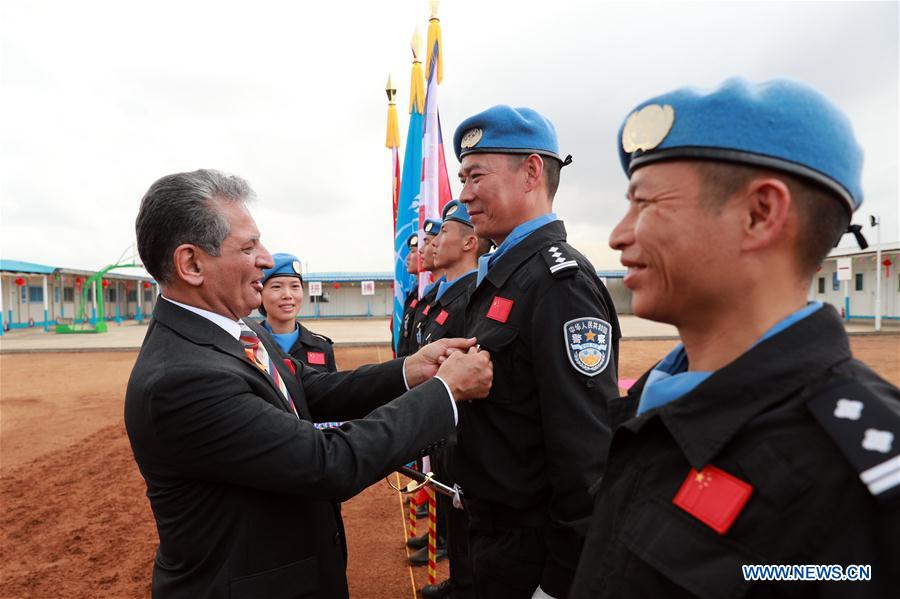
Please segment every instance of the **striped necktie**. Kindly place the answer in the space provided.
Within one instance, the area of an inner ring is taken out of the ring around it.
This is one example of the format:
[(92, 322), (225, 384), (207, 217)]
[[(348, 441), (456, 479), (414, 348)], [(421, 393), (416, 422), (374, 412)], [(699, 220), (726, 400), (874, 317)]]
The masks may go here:
[(284, 382), (271, 359), (265, 347), (261, 342), (257, 334), (242, 321), (240, 321), (241, 330), (240, 337), (240, 341), (249, 360), (261, 370), (268, 374), (270, 378), (274, 380), (276, 386), (281, 392), (287, 408), (299, 418), (299, 415)]

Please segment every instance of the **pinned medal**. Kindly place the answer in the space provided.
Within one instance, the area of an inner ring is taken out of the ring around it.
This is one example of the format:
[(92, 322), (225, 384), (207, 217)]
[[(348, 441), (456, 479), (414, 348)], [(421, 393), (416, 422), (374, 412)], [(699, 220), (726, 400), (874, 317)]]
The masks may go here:
[(466, 149), (471, 148), (477, 145), (481, 139), (483, 134), (482, 130), (479, 128), (474, 128), (467, 131), (463, 136), (460, 143), (461, 148)]
[(571, 364), (578, 372), (592, 377), (603, 372), (609, 363), (611, 351), (611, 324), (598, 318), (587, 317), (570, 320), (563, 325), (563, 332), (568, 356)]
[(671, 129), (674, 122), (674, 109), (669, 105), (650, 104), (631, 114), (626, 121), (622, 134), (622, 145), (625, 152), (630, 153), (640, 150), (645, 151), (653, 149), (660, 145)]
[(292, 264), (293, 271), (297, 274), (301, 274), (301, 264), (298, 260), (294, 260)]

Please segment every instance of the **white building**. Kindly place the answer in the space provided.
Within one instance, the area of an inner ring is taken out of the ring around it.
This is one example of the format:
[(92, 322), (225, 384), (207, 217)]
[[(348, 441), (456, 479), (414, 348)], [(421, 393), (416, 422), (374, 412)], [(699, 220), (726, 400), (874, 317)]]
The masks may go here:
[[(877, 272), (881, 270), (881, 308), (882, 318), (888, 320), (900, 320), (900, 242), (882, 243), (881, 252), (881, 264), (876, 264), (876, 248), (872, 246), (865, 250), (850, 248), (833, 249), (814, 277), (809, 293), (809, 299), (830, 303), (847, 319), (875, 319)], [(849, 280), (839, 280), (838, 267), (839, 260), (844, 264), (849, 261)]]

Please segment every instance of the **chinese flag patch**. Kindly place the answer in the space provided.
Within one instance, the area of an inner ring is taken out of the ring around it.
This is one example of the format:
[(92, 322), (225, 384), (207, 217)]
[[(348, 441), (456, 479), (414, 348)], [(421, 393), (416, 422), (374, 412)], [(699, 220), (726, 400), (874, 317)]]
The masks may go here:
[(418, 303), (418, 299), (416, 298), (415, 300), (414, 298), (410, 305), (410, 308), (414, 308), (416, 307)]
[(427, 305), (423, 311), (423, 315), (426, 316), (427, 316), (430, 310), (431, 306), (432, 305)]
[(447, 311), (443, 310), (442, 309), (435, 319), (435, 320), (439, 325), (443, 325), (446, 322), (448, 315)]
[(486, 317), (504, 323), (508, 320), (509, 315), (513, 306), (514, 302), (513, 300), (504, 298), (499, 296), (495, 296), (488, 311)]
[(720, 534), (725, 534), (744, 507), (754, 489), (751, 485), (714, 466), (708, 465), (699, 472), (692, 468), (673, 500), (674, 504), (690, 514)]
[(309, 364), (322, 365), (326, 365), (325, 354), (322, 352), (307, 352), (307, 360)]

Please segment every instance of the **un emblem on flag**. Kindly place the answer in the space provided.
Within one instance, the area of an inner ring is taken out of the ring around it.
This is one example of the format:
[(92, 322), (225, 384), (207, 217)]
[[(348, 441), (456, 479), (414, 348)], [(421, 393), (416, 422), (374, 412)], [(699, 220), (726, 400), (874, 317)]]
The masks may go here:
[(577, 371), (588, 376), (594, 376), (603, 372), (608, 365), (610, 356), (611, 328), (610, 324), (598, 318), (587, 317), (570, 320), (563, 325), (563, 332), (568, 356), (571, 364)]

